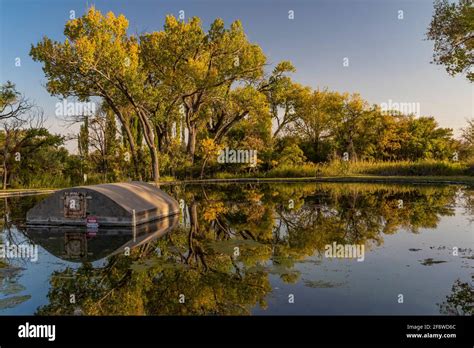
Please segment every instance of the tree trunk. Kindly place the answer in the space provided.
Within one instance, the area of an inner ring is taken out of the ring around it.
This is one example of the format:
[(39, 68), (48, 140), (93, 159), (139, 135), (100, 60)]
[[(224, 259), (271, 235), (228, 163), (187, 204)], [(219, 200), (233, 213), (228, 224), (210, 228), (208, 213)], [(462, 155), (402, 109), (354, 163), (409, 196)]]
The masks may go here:
[(153, 181), (156, 183), (158, 183), (160, 178), (159, 169), (159, 162), (158, 153), (156, 147), (150, 147), (150, 150), (152, 162), (152, 171)]
[(2, 187), (5, 191), (7, 189), (8, 173), (7, 163), (8, 159), (8, 151), (10, 140), (10, 136), (9, 131), (5, 125), (5, 140), (3, 152), (3, 180)]
[(353, 162), (357, 162), (358, 158), (357, 159), (357, 154), (355, 150), (352, 137), (351, 136), (350, 141), (347, 150), (347, 151), (350, 155), (350, 161)]
[(149, 119), (148, 119), (146, 114), (140, 110), (135, 106), (136, 111), (142, 126), (144, 138), (147, 145), (149, 149), (152, 162), (152, 175), (154, 183), (158, 183), (160, 178), (159, 169), (159, 158), (158, 154), (156, 138), (155, 129), (153, 125)]
[(7, 188), (7, 179), (8, 175), (7, 164), (7, 155), (8, 154), (4, 153), (3, 170), (3, 186), (2, 184), (3, 190), (6, 190)]
[(189, 210), (190, 215), (190, 219), (191, 229), (193, 232), (199, 232), (199, 225), (197, 207), (197, 203), (194, 201), (193, 201)]
[(128, 125), (127, 124), (124, 128), (127, 136), (131, 154), (132, 158), (132, 163), (134, 171), (136, 178), (141, 181), (142, 180), (142, 176), (139, 167), (138, 153), (137, 152), (135, 142), (133, 138), (133, 136), (130, 129)]
[(188, 153), (190, 157), (191, 163), (192, 165), (194, 162), (194, 158), (196, 147), (196, 127), (195, 125), (191, 125), (189, 128), (188, 140), (187, 149), (187, 153)]
[(118, 107), (115, 105), (114, 101), (110, 98), (108, 94), (104, 93), (104, 96), (107, 103), (115, 113), (122, 125), (125, 131), (126, 135), (130, 148), (132, 159), (132, 163), (136, 178), (141, 181), (142, 180), (142, 176), (139, 169), (139, 164), (138, 155), (134, 138), (129, 126), (128, 120)]
[(203, 161), (201, 169), (200, 178), (203, 179), (205, 167), (207, 163), (208, 158), (207, 155)]
[(315, 159), (318, 163), (319, 161), (320, 163), (321, 159), (319, 155), (319, 139), (318, 137), (314, 139), (314, 143)]

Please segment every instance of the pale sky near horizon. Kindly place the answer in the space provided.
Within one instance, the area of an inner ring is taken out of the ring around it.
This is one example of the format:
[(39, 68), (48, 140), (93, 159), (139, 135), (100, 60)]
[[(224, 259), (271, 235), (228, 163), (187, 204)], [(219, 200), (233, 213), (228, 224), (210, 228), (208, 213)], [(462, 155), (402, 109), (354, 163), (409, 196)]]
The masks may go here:
[[(72, 9), (77, 17), (81, 16), (89, 5), (93, 5), (102, 12), (112, 11), (116, 14), (124, 14), (130, 21), (129, 33), (138, 33), (161, 30), (167, 13), (177, 15), (184, 9), (186, 18), (197, 16), (201, 18), (206, 29), (216, 17), (223, 18), (227, 26), (236, 19), (241, 20), (250, 41), (257, 43), (262, 47), (270, 63), (274, 64), (282, 60), (290, 60), (298, 71), (292, 76), (297, 82), (316, 88), (326, 88), (343, 92), (357, 92), (372, 104), (389, 103), (419, 103), (421, 115), (434, 116), (441, 126), (453, 128), (456, 135), (465, 124), (466, 118), (474, 118), (474, 88), (463, 75), (453, 78), (446, 73), (444, 67), (430, 64), (433, 52), (433, 42), (423, 40), (432, 15), (433, 5), (431, 0), (292, 0), (177, 0), (152, 1), (148, 0), (87, 1), (73, 0), (0, 0), (0, 82), (13, 81), (18, 89), (44, 109), (48, 126), (52, 132), (65, 134), (72, 131), (54, 116), (55, 104), (60, 100), (49, 95), (44, 87), (46, 80), (40, 64), (33, 61), (28, 55), (31, 45), (37, 43), (44, 35), (59, 41), (64, 40), (63, 29)], [(349, 58), (349, 67), (342, 66), (344, 57)], [(18, 56), (21, 60), (21, 67), (15, 67), (15, 60)], [(288, 19), (289, 10), (294, 11), (294, 20)], [(403, 19), (398, 19), (399, 10), (403, 11)]]

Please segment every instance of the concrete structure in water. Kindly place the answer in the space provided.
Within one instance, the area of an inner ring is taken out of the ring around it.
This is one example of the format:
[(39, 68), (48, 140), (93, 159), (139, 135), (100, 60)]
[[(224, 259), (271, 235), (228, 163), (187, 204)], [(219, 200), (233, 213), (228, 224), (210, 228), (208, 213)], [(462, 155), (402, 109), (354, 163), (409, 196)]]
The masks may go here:
[(179, 212), (179, 205), (177, 201), (164, 192), (153, 185), (141, 182), (106, 184), (75, 187), (57, 191), (28, 211), (26, 220), (28, 225), (38, 225), (53, 226), (57, 225), (76, 226), (85, 226), (89, 224), (95, 224), (99, 227), (106, 226), (134, 226), (180, 213)]

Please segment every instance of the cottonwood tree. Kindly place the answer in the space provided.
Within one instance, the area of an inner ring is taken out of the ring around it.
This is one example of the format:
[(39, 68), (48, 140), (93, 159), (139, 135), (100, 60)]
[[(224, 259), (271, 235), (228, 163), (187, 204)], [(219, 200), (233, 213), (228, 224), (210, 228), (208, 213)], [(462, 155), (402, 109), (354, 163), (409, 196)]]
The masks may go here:
[(268, 111), (268, 104), (265, 95), (252, 86), (246, 86), (237, 88), (231, 91), (226, 95), (212, 104), (209, 117), (210, 122), (207, 125), (207, 131), (213, 138), (216, 143), (221, 144), (224, 138), (237, 123), (246, 118), (253, 117), (264, 119), (270, 122)]
[(298, 119), (305, 95), (310, 92), (309, 87), (304, 87), (297, 83), (293, 82), (287, 74), (288, 73), (297, 71), (291, 63), (292, 62), (284, 61), (277, 64), (269, 78), (263, 82), (259, 88), (267, 97), (270, 108), (271, 115), (275, 124), (275, 128), (273, 134), (273, 139), (287, 131), (290, 125)]
[(15, 118), (20, 118), (26, 113), (30, 111), (34, 108), (34, 104), (30, 102), (27, 98), (19, 93), (16, 89), (15, 84), (10, 81), (5, 82), (7, 83), (0, 85), (0, 121)]
[[(20, 170), (28, 172), (40, 170), (38, 167), (29, 167), (28, 163), (34, 163), (34, 157), (41, 153), (46, 151), (49, 147), (57, 147), (63, 144), (64, 138), (60, 136), (50, 134), (48, 130), (42, 126), (43, 120), (42, 115), (39, 111), (36, 113), (29, 112), (3, 121), (0, 130), (0, 159), (2, 164), (3, 174), (2, 186), (5, 190), (10, 182), (13, 174), (19, 174)], [(36, 163), (36, 166), (48, 164)]]
[(66, 38), (64, 42), (58, 42), (46, 37), (35, 46), (32, 46), (30, 53), (34, 60), (43, 62), (43, 70), (48, 80), (46, 87), (51, 94), (65, 97), (76, 97), (81, 101), (86, 101), (95, 96), (103, 99), (115, 113), (120, 121), (130, 146), (131, 154), (135, 167), (138, 168), (138, 158), (136, 145), (130, 129), (130, 116), (123, 111), (133, 111), (140, 122), (144, 137), (152, 158), (153, 180), (159, 180), (159, 168), (155, 129), (151, 120), (150, 103), (153, 95), (146, 82), (147, 76), (142, 69), (139, 59), (139, 44), (136, 37), (127, 35), (128, 21), (123, 15), (117, 17), (111, 12), (104, 16), (92, 6), (84, 16), (67, 22), (64, 32)]
[(369, 105), (359, 94), (355, 93), (354, 94), (344, 93), (342, 96), (342, 107), (337, 114), (334, 130), (334, 137), (335, 145), (341, 154), (345, 152), (349, 155), (350, 160), (357, 160), (359, 156), (363, 151), (363, 146), (367, 141), (367, 132), (370, 131), (369, 123), (373, 116)]
[(163, 31), (144, 34), (138, 38), (127, 34), (128, 21), (122, 16), (117, 17), (111, 13), (104, 16), (92, 7), (83, 17), (69, 21), (65, 29), (66, 40), (62, 43), (45, 38), (30, 50), (34, 59), (44, 63), (43, 69), (48, 79), (47, 88), (52, 95), (71, 96), (84, 100), (98, 95), (113, 109), (125, 130), (135, 160), (137, 155), (127, 117), (122, 111), (125, 106), (132, 110), (139, 121), (144, 140), (149, 149), (153, 168), (153, 177), (156, 181), (159, 177), (158, 146), (164, 142), (156, 136), (166, 139), (176, 118), (176, 108), (183, 107), (184, 119), (188, 132), (187, 151), (192, 162), (194, 158), (198, 131), (206, 121), (200, 110), (202, 106), (224, 95), (236, 85), (256, 83), (263, 75), (263, 67), (266, 60), (260, 47), (248, 42), (240, 22), (234, 22), (227, 30), (222, 20), (218, 19), (212, 24), (208, 33), (204, 33), (199, 19), (195, 18), (183, 23), (168, 15)]
[(403, 159), (415, 160), (422, 159), (439, 159), (437, 160), (452, 159), (454, 149), (455, 151), (452, 129), (448, 128), (440, 128), (434, 117), (410, 117), (408, 124), (407, 123), (409, 135), (406, 140), (402, 145), (401, 152)]
[(52, 143), (61, 143), (59, 138), (51, 138), (49, 133), (46, 129), (42, 128), (43, 119), (42, 111), (39, 109), (24, 96), (17, 91), (14, 83), (8, 81), (0, 86), (0, 155), (2, 166), (2, 186), (5, 190), (9, 183), (13, 169), (18, 167), (22, 157), (25, 158), (43, 146)]
[(266, 59), (260, 47), (249, 42), (239, 21), (233, 22), (227, 30), (221, 18), (215, 20), (206, 34), (202, 28), (200, 19), (195, 17), (186, 22), (177, 20), (174, 16), (167, 16), (163, 31), (145, 34), (140, 37), (141, 47), (141, 54), (152, 85), (159, 85), (166, 90), (173, 105), (177, 105), (183, 109), (185, 123), (188, 130), (187, 151), (192, 164), (196, 150), (196, 144), (199, 128), (207, 122), (206, 113), (200, 112), (203, 106), (224, 96), (236, 85), (257, 83), (263, 75), (263, 69)]
[(0, 108), (1, 112), (0, 123), (0, 161), (1, 185), (4, 190), (11, 184), (28, 186), (34, 184), (44, 185), (44, 183), (51, 184), (53, 180), (64, 180), (63, 175), (69, 170), (68, 166), (74, 162), (70, 157), (66, 149), (60, 147), (64, 142), (64, 137), (52, 134), (43, 126), (43, 111), (18, 91), (12, 82), (8, 82), (0, 86)]
[(311, 153), (314, 153), (314, 159), (319, 160), (323, 159), (325, 155), (323, 149), (324, 142), (327, 142), (335, 135), (337, 122), (341, 120), (342, 116), (344, 101), (344, 97), (340, 94), (336, 92), (332, 92), (325, 90), (317, 90), (313, 91), (306, 89), (300, 95), (300, 101), (296, 108), (296, 116), (291, 127), (293, 134), (299, 136), (303, 141), (308, 143), (311, 147)]
[(461, 0), (457, 3), (446, 0), (436, 0), (434, 3), (434, 13), (426, 35), (428, 39), (434, 41), (434, 63), (444, 65), (448, 73), (453, 76), (459, 74), (465, 74), (470, 81), (474, 81), (474, 72), (471, 70), (474, 63), (474, 8), (472, 0)]
[(462, 130), (462, 137), (465, 142), (471, 147), (474, 147), (474, 118), (472, 119), (467, 120), (467, 125)]
[(216, 157), (216, 152), (211, 149), (216, 148), (222, 148), (226, 145), (230, 145), (233, 148), (243, 148), (261, 151), (260, 150), (271, 145), (271, 116), (268, 111), (269, 107), (265, 95), (254, 86), (248, 85), (248, 86), (236, 88), (230, 91), (220, 99), (216, 99), (212, 104), (204, 106), (201, 111), (207, 113), (205, 117), (208, 121), (203, 132), (208, 138), (203, 139), (202, 147), (207, 150), (204, 151), (205, 155), (201, 168), (201, 176), (203, 176), (204, 170), (211, 153)]
[(460, 145), (460, 157), (463, 159), (474, 159), (474, 119), (467, 119), (467, 124), (462, 130)]

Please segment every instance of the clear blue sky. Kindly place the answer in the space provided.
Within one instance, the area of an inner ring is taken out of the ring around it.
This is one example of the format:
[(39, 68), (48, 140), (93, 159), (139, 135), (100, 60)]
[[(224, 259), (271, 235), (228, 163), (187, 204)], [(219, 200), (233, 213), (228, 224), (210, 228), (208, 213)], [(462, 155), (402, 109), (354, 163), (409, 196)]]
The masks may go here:
[[(166, 13), (176, 15), (184, 9), (186, 17), (197, 16), (201, 18), (206, 28), (217, 17), (223, 18), (227, 25), (236, 19), (240, 19), (250, 40), (261, 45), (271, 64), (283, 60), (291, 60), (297, 69), (294, 79), (302, 84), (341, 91), (358, 92), (371, 103), (406, 102), (420, 102), (421, 114), (435, 117), (441, 126), (453, 128), (456, 132), (465, 125), (465, 119), (474, 117), (474, 88), (464, 77), (451, 78), (442, 67), (430, 64), (433, 43), (423, 39), (432, 15), (432, 0), (401, 1), (397, 0), (252, 0), (190, 0), (186, 1), (158, 0), (99, 1), (53, 0), (0, 0), (0, 83), (10, 80), (17, 84), (18, 89), (44, 108), (51, 131), (65, 133), (70, 131), (54, 117), (54, 107), (58, 99), (49, 96), (44, 87), (46, 81), (40, 64), (32, 61), (28, 54), (32, 43), (36, 44), (44, 35), (56, 40), (64, 40), (63, 27), (69, 16), (69, 11), (74, 9), (77, 18), (83, 14), (88, 6), (93, 5), (103, 12), (123, 13), (130, 21), (130, 34), (162, 29)], [(295, 20), (288, 19), (288, 10), (294, 10)], [(349, 57), (349, 67), (343, 67), (343, 57)], [(15, 67), (15, 57), (21, 58), (21, 67)], [(404, 12), (404, 20), (397, 19), (399, 9)]]

